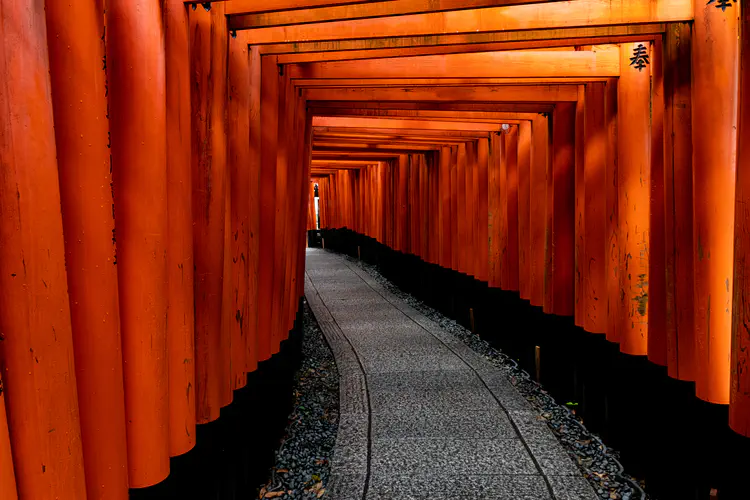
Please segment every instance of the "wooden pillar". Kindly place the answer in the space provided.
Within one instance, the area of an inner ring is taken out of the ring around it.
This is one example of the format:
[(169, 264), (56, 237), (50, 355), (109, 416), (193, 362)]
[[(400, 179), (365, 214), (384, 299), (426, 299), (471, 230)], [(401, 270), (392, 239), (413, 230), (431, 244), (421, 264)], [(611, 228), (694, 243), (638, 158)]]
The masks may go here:
[(574, 312), (574, 247), (575, 225), (575, 191), (574, 187), (575, 165), (575, 135), (576, 107), (574, 103), (557, 103), (553, 114), (552, 185), (552, 222), (550, 243), (552, 256), (551, 263), (551, 281), (546, 284), (551, 287), (552, 312), (557, 315), (572, 316)]
[(224, 117), (226, 109), (226, 53), (222, 54), (221, 45), (226, 50), (226, 40), (222, 38), (223, 4), (215, 4), (210, 13), (201, 8), (189, 12), (191, 40), (190, 50), (192, 82), (191, 86), (192, 122), (192, 160), (195, 278), (195, 346), (196, 374), (196, 417), (198, 423), (206, 423), (218, 419), (220, 409), (228, 398), (228, 354), (222, 332), (222, 299), (223, 295), (227, 165), (226, 160), (226, 131)]
[(478, 211), (477, 226), (477, 244), (476, 253), (479, 264), (478, 279), (487, 283), (489, 276), (488, 268), (489, 264), (488, 257), (489, 252), (488, 239), (488, 172), (489, 150), (489, 140), (485, 138), (478, 140), (477, 149), (477, 172), (478, 176), (477, 197), (477, 207)]
[(619, 210), (618, 193), (618, 79), (609, 79), (605, 86), (605, 116), (606, 138), (605, 190), (606, 204), (606, 248), (605, 252), (606, 282), (606, 339), (611, 342), (620, 342), (620, 332), (619, 313), (621, 300), (620, 295), (620, 251), (618, 217)]
[(457, 243), (459, 252), (458, 265), (458, 271), (465, 274), (467, 269), (466, 261), (468, 256), (467, 245), (466, 194), (467, 196), (466, 181), (466, 147), (464, 143), (458, 145), (457, 160), (457, 195), (458, 199), (457, 216), (458, 241)]
[(500, 133), (490, 135), (490, 161), (488, 177), (488, 229), (489, 251), (489, 286), (503, 288), (507, 286), (507, 273), (504, 279), (505, 265), (504, 260), (507, 247), (507, 184), (504, 153), (505, 149), (505, 137)]
[(664, 56), (664, 95), (665, 103), (664, 126), (665, 248), (665, 313), (665, 324), (667, 344), (667, 363), (669, 376), (682, 380), (695, 381), (695, 351), (696, 345), (693, 304), (694, 299), (693, 240), (691, 90), (691, 26), (686, 23), (669, 24), (665, 35)]
[(164, 7), (165, 23), (167, 134), (167, 175), (168, 185), (167, 200), (168, 222), (167, 260), (168, 274), (168, 304), (167, 329), (169, 381), (169, 408), (170, 456), (182, 455), (195, 446), (195, 431), (196, 421), (194, 344), (195, 340), (193, 230), (192, 203), (190, 67), (188, 19), (187, 8), (182, 0), (169, 0)]
[(725, 404), (729, 402), (733, 255), (734, 201), (737, 138), (738, 16), (734, 8), (724, 11), (699, 0), (695, 0), (692, 48), (692, 113), (693, 146), (694, 258), (695, 277), (694, 288), (694, 305), (697, 346), (696, 353), (696, 395), (706, 401)]
[(2, 373), (0, 371), (0, 497), (9, 500), (18, 500), (12, 453), (10, 445), (10, 439), (7, 418), (5, 399), (3, 394)]
[(529, 242), (530, 255), (529, 260), (529, 275), (530, 285), (529, 296), (531, 305), (542, 306), (544, 299), (546, 212), (547, 186), (547, 179), (549, 120), (548, 116), (538, 115), (532, 121), (532, 139), (529, 184), (530, 199), (529, 208), (530, 229)]
[(583, 322), (584, 329), (593, 333), (605, 333), (607, 320), (606, 281), (606, 262), (605, 258), (607, 246), (606, 239), (606, 156), (605, 83), (590, 83), (586, 85), (585, 96), (586, 104), (583, 134), (585, 138), (583, 179), (584, 185), (584, 225), (586, 230), (583, 253), (583, 268), (586, 275), (584, 282), (585, 308)]
[(587, 277), (585, 258), (585, 240), (587, 236), (585, 226), (585, 180), (584, 168), (585, 162), (584, 153), (586, 148), (585, 144), (588, 138), (583, 132), (586, 112), (585, 85), (578, 85), (578, 99), (576, 105), (575, 132), (575, 211), (574, 266), (574, 322), (576, 326), (583, 327), (585, 322)]
[(100, 5), (95, 2), (77, 0), (66, 3), (46, 2), (47, 26), (58, 163), (68, 283), (84, 461), (86, 465), (86, 489), (88, 499), (128, 499), (128, 480), (121, 337), (115, 257), (112, 182), (109, 142), (109, 124), (107, 119), (106, 70), (100, 61), (105, 60), (104, 23)]
[(518, 154), (518, 225), (519, 289), (521, 298), (529, 301), (531, 288), (530, 275), (531, 254), (530, 247), (530, 185), (532, 128), (531, 121), (522, 121), (519, 125)]
[[(258, 354), (258, 362), (269, 359), (272, 353), (271, 339), (272, 329), (271, 315), (272, 307), (273, 272), (275, 220), (276, 172), (276, 152), (278, 128), (278, 118), (279, 77), (275, 56), (261, 56), (260, 124), (263, 124), (260, 133), (261, 146), (260, 185), (260, 220), (258, 294), (258, 333), (259, 337)], [(336, 227), (335, 222), (338, 210), (331, 209), (331, 227)], [(335, 188), (334, 182), (335, 176), (331, 176), (329, 197)], [(337, 198), (331, 197), (332, 202), (337, 202)]]
[[(247, 332), (246, 336), (247, 346), (246, 371), (250, 372), (255, 370), (259, 361), (261, 337), (259, 330), (259, 283), (261, 206), (260, 202), (261, 196), (260, 186), (261, 172), (261, 118), (260, 114), (261, 74), (261, 56), (258, 46), (250, 46), (249, 51), (249, 96), (248, 100), (249, 114), (249, 146), (247, 167), (248, 171), (248, 190), (247, 194), (248, 212), (248, 264), (247, 317), (242, 321)], [(321, 228), (323, 228), (323, 218), (322, 187), (319, 183), (319, 209)]]
[(620, 254), (620, 290), (622, 299), (619, 312), (620, 338), (620, 350), (626, 354), (643, 355), (647, 354), (648, 328), (649, 214), (650, 200), (649, 180), (650, 176), (650, 76), (648, 67), (642, 68), (629, 64), (635, 52), (646, 45), (637, 42), (620, 45), (621, 71), (618, 89), (618, 215)]
[(460, 208), (458, 186), (458, 146), (451, 146), (450, 174), (451, 204), (451, 269), (459, 272), (460, 255), (461, 251), (459, 235), (459, 213)]
[(0, 179), (0, 295), (0, 369), (4, 383), (8, 424), (19, 497), (70, 500), (86, 497), (68, 290), (64, 254), (64, 244), (50, 87), (48, 49), (43, 2), (24, 0), (1, 0), (0, 17), (3, 55), (0, 59), (0, 75), (4, 83), (0, 96), (0, 107), (3, 111), (0, 136), (0, 154), (3, 164)]
[(648, 322), (648, 359), (656, 365), (667, 366), (666, 311), (665, 224), (664, 185), (664, 92), (662, 40), (657, 39), (651, 42), (651, 141), (650, 174), (650, 222), (648, 256), (649, 261)]
[[(254, 342), (249, 342), (246, 337), (250, 334), (247, 322), (249, 315), (248, 295), (249, 287), (249, 271), (250, 233), (249, 229), (250, 203), (248, 199), (251, 171), (248, 167), (250, 161), (250, 95), (251, 91), (250, 70), (249, 35), (247, 31), (239, 31), (235, 37), (229, 37), (228, 76), (229, 99), (228, 104), (228, 161), (230, 184), (231, 232), (232, 292), (231, 296), (233, 321), (231, 330), (232, 348), (232, 368), (233, 390), (244, 386), (247, 380), (246, 374), (247, 366), (254, 362), (247, 359), (255, 357)], [(313, 192), (311, 183), (309, 191)]]
[(439, 216), (439, 236), (440, 258), (439, 262), (440, 266), (447, 268), (451, 268), (451, 223), (450, 172), (451, 150), (449, 146), (445, 146), (440, 149), (439, 170), (439, 185), (440, 193)]
[(507, 280), (505, 289), (515, 291), (519, 289), (518, 255), (519, 241), (518, 235), (519, 225), (518, 192), (518, 126), (512, 125), (505, 137), (506, 193), (506, 216), (507, 244), (504, 262), (504, 268), (507, 272)]
[(152, 0), (125, 1), (113, 0), (108, 7), (107, 51), (112, 154), (117, 244), (117, 262), (123, 347), (129, 473), (130, 487), (146, 487), (162, 481), (169, 474), (169, 414), (166, 324), (168, 292), (166, 258), (168, 230), (167, 205), (166, 102), (165, 54), (162, 7)]
[(746, 36), (750, 27), (750, 12), (743, 10), (741, 14), (740, 32), (742, 35), (740, 45), (738, 156), (736, 186), (734, 249), (734, 265), (732, 323), (731, 369), (729, 419), (730, 428), (745, 436), (750, 437), (750, 351), (750, 184), (750, 98), (750, 37)]

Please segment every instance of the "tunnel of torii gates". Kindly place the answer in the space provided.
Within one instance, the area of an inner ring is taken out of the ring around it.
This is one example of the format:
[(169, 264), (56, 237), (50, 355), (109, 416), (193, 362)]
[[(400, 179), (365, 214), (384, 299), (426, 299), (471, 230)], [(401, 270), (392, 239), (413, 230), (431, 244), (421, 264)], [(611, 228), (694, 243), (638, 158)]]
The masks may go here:
[(321, 227), (351, 229), (395, 249), (510, 291), (550, 314), (574, 317), (577, 325), (619, 344), (622, 353), (647, 357), (675, 378), (694, 382), (698, 399), (729, 406), (729, 425), (738, 433), (750, 436), (750, 275), (745, 267), (750, 255), (750, 39), (746, 0), (404, 0), (367, 2), (348, 0), (230, 0), (199, 4), (177, 0), (0, 0), (1, 35), (0, 308), (0, 499), (126, 499), (129, 488), (155, 485), (169, 475), (169, 458), (189, 451), (195, 444), (195, 425), (215, 420), (258, 364), (274, 355), (292, 327), (302, 295), (306, 229), (315, 227), (310, 182), (319, 184)]

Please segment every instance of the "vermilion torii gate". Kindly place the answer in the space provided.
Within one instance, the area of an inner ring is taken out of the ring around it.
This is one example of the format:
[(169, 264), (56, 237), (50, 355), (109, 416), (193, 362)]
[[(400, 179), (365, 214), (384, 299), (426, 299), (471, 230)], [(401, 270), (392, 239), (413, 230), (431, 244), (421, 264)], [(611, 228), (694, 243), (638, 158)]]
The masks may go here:
[(0, 0), (3, 52), (0, 214), (0, 499), (125, 499), (129, 489), (157, 484), (169, 474), (169, 459), (194, 447), (196, 425), (215, 420), (258, 364), (276, 354), (294, 321), (300, 297), (311, 178), (320, 182), (322, 226), (351, 228), (391, 247), (519, 294), (551, 314), (574, 316), (578, 326), (618, 343), (622, 351), (667, 366), (671, 377), (695, 381), (697, 398), (730, 406), (730, 427), (750, 436), (746, 256), (750, 250), (746, 198), (750, 183), (747, 144), (747, 77), (746, 2), (691, 0), (402, 0), (365, 2), (346, 0), (227, 0), (208, 3), (177, 0)]

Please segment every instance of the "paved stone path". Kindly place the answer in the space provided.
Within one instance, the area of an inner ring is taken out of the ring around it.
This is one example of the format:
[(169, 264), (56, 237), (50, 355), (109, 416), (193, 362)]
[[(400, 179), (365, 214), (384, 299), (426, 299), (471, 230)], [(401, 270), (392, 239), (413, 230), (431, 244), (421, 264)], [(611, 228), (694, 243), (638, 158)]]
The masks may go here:
[(373, 500), (414, 499), (593, 500), (597, 496), (544, 422), (497, 368), (442, 328), (387, 291), (362, 270), (335, 254), (319, 249), (307, 249), (306, 298), (333, 351), (340, 377), (340, 422), (333, 459), (329, 491), (331, 500)]

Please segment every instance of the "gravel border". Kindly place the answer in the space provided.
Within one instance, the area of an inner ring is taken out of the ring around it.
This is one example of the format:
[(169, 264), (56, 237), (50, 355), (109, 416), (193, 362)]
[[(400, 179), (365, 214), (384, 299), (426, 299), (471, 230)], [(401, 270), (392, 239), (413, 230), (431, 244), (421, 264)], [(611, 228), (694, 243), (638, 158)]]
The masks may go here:
[(545, 421), (565, 449), (576, 462), (598, 496), (603, 499), (618, 500), (655, 500), (644, 492), (641, 484), (626, 473), (619, 461), (617, 452), (607, 447), (598, 436), (588, 431), (579, 418), (567, 407), (559, 404), (525, 371), (511, 358), (462, 326), (402, 290), (380, 274), (376, 266), (344, 254), (340, 254), (348, 262), (362, 269), (387, 290), (456, 337), (469, 347), (506, 373), (511, 382)]
[(301, 349), (301, 364), (295, 375), (294, 393), (294, 407), (288, 418), (288, 423), (267, 483), (261, 488), (258, 498), (280, 498), (311, 499), (328, 498), (327, 490), (331, 469), (331, 460), (338, 431), (339, 415), (339, 376), (333, 355), (307, 302), (303, 299), (303, 337)]

